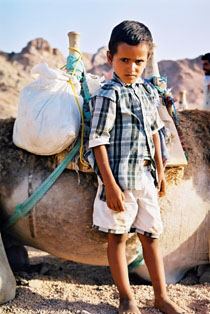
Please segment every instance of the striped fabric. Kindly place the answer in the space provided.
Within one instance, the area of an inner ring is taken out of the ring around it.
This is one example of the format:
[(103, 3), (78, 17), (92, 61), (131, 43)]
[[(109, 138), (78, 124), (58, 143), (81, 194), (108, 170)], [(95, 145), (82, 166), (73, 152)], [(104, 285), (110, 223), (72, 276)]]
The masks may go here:
[[(92, 97), (90, 101), (90, 107), (92, 112), (91, 129), (89, 140), (89, 149), (101, 145), (106, 145), (111, 169), (117, 182), (122, 189), (134, 189), (138, 190), (139, 184), (139, 179), (143, 170), (143, 159), (151, 159), (152, 163), (151, 171), (155, 170), (154, 153), (154, 145), (152, 135), (164, 126), (163, 122), (160, 119), (156, 107), (159, 99), (154, 90), (151, 86), (140, 78), (136, 82), (131, 85), (124, 84), (114, 72), (112, 79), (98, 90)], [(88, 152), (88, 159), (95, 172), (100, 176), (99, 170), (94, 159), (93, 153)], [(104, 199), (104, 193), (102, 193), (102, 199)]]

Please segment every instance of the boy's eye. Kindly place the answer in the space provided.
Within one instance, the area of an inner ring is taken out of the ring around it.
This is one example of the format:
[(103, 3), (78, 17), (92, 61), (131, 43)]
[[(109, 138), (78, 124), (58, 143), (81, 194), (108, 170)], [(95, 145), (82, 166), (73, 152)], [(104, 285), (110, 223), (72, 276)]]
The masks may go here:
[(121, 61), (127, 63), (128, 62), (128, 58), (121, 58)]
[(136, 60), (135, 64), (136, 63), (138, 65), (139, 65), (145, 61), (143, 60)]

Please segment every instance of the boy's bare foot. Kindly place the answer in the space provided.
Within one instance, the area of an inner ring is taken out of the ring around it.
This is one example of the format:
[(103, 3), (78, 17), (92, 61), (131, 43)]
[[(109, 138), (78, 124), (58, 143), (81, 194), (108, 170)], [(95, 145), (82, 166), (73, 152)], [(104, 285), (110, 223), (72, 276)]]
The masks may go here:
[(155, 303), (155, 307), (159, 309), (161, 311), (166, 314), (186, 314), (186, 311), (183, 309), (182, 309), (167, 297), (160, 299), (157, 300), (156, 298)]
[(134, 301), (127, 299), (121, 299), (120, 301), (120, 305), (118, 309), (118, 313), (121, 314), (140, 314), (140, 312), (135, 302), (136, 301)]

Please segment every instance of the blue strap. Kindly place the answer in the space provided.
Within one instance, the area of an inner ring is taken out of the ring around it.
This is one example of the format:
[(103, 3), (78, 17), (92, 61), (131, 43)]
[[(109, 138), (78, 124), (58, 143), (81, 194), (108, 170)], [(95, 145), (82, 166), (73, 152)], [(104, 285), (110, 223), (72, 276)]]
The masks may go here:
[(82, 60), (77, 61), (79, 57), (73, 56), (68, 56), (67, 61), (67, 63), (65, 67), (68, 72), (75, 71), (75, 74), (81, 85), (81, 95), (83, 98), (84, 103), (83, 104), (83, 110), (85, 129), (85, 140), (87, 140), (89, 136), (90, 128), (90, 122), (91, 116), (89, 108), (89, 103), (90, 95), (86, 79), (86, 72), (84, 64)]
[(64, 170), (69, 163), (74, 157), (78, 152), (80, 147), (80, 141), (78, 141), (71, 151), (69, 153), (61, 163), (47, 178), (35, 191), (29, 198), (22, 203), (17, 205), (12, 215), (4, 222), (0, 225), (0, 231), (3, 231), (10, 227), (14, 224), (20, 219), (24, 217), (36, 204), (44, 195), (50, 188), (55, 182)]
[(144, 260), (143, 253), (142, 245), (140, 244), (138, 252), (136, 257), (134, 261), (129, 264), (128, 267), (129, 272), (135, 272), (135, 271), (140, 265), (144, 264)]

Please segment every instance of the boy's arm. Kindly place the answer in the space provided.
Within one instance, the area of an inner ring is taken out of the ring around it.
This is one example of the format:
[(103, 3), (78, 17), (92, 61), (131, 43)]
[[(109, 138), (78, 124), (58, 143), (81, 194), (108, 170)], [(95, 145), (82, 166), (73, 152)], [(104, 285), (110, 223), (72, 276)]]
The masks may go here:
[(157, 131), (154, 135), (153, 133), (153, 139), (155, 147), (155, 159), (157, 168), (158, 176), (158, 184), (159, 196), (161, 197), (165, 195), (166, 193), (166, 182), (164, 173), (164, 169), (163, 165), (162, 158), (161, 150), (159, 133)]
[(116, 182), (111, 170), (108, 157), (107, 150), (105, 145), (101, 145), (93, 148), (94, 154), (96, 159), (97, 165), (99, 169), (105, 186), (106, 196), (106, 202), (108, 207), (113, 210), (119, 212), (124, 210), (123, 200), (125, 199), (124, 195), (122, 191)]

